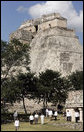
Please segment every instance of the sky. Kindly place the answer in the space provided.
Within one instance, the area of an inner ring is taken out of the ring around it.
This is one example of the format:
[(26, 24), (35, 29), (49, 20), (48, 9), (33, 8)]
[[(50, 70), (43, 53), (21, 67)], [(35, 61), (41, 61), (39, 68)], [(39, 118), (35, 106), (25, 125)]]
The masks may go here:
[(83, 45), (83, 1), (1, 1), (1, 39), (5, 41), (9, 41), (9, 35), (13, 32), (18, 29), (23, 22), (29, 19), (33, 19), (41, 17), (41, 15), (46, 14), (58, 12), (64, 17), (67, 18), (67, 24), (68, 28), (75, 29), (76, 33), (76, 34), (79, 38), (80, 43)]

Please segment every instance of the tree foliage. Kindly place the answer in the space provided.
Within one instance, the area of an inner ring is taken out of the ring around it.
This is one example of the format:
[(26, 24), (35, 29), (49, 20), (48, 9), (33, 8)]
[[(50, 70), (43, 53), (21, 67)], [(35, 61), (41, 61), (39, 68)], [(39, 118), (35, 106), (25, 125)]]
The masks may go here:
[[(19, 41), (20, 40), (15, 39), (11, 40), (11, 41), (7, 43), (8, 42), (1, 41), (1, 73), (3, 78), (6, 78), (10, 76), (9, 73), (10, 75), (10, 71), (13, 76), (13, 72), (12, 68), (16, 67), (14, 66), (18, 66), (22, 65), (26, 68), (28, 69), (29, 68), (28, 65), (30, 63), (29, 54), (29, 50), (30, 48), (28, 44), (24, 44)], [(16, 68), (15, 70), (17, 70)]]
[(62, 102), (63, 100), (64, 102), (67, 96), (67, 80), (64, 78), (62, 78), (60, 73), (58, 72), (56, 72), (51, 70), (47, 70), (44, 72), (40, 73), (37, 85), (37, 95), (36, 93), (37, 97), (40, 97), (38, 98), (43, 99), (43, 103), (44, 107), (47, 106), (47, 102), (53, 102), (57, 103), (58, 101), (58, 100)]
[(23, 103), (23, 107), (26, 114), (27, 114), (25, 103), (25, 99), (24, 101), (25, 98), (31, 99), (32, 98), (34, 94), (33, 94), (35, 90), (35, 85), (34, 81), (35, 79), (34, 74), (33, 74), (29, 72), (30, 73), (22, 74), (24, 73), (20, 73), (17, 77), (18, 78), (11, 78), (11, 80), (7, 79), (8, 80), (4, 81), (4, 83), (3, 87), (1, 91), (2, 91), (2, 98), (5, 102), (14, 103), (16, 101), (21, 101), (22, 99)]
[(83, 88), (83, 71), (78, 71), (74, 72), (70, 75), (68, 77), (69, 83), (71, 87), (71, 90), (82, 90)]
[[(1, 97), (4, 102), (10, 102), (12, 103), (19, 99), (21, 95), (21, 89), (17, 87), (18, 82), (16, 80), (13, 75), (14, 72), (17, 72), (19, 74), (21, 73), (17, 71), (17, 68), (20, 66), (25, 67), (25, 70), (26, 68), (29, 73), (29, 65), (30, 61), (29, 54), (30, 48), (29, 44), (24, 44), (20, 42), (20, 41), (16, 39), (13, 39), (9, 42), (1, 41)], [(18, 75), (16, 73), (15, 73), (16, 75), (17, 77)]]

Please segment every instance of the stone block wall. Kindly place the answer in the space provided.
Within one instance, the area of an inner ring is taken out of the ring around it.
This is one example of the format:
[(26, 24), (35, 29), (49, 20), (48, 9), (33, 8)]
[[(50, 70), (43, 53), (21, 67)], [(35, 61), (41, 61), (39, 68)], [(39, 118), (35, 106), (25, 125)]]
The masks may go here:
[(38, 18), (34, 20), (30, 20), (23, 23), (19, 28), (20, 29), (24, 29), (28, 31), (29, 31), (33, 32), (31, 33), (36, 32), (35, 24), (36, 25), (38, 26), (38, 30), (45, 30), (49, 28), (59, 26), (57, 27), (62, 27), (66, 28), (67, 26), (67, 20), (61, 17), (59, 13), (53, 13), (49, 15), (44, 15), (40, 18)]
[[(39, 100), (34, 99), (30, 99), (30, 100), (26, 98), (25, 99), (25, 103), (26, 109), (28, 113), (41, 110), (43, 107), (43, 103), (42, 100), (39, 104), (38, 101)], [(21, 100), (20, 102), (16, 102), (12, 104), (14, 105), (8, 104), (8, 109), (10, 112), (14, 112), (14, 110), (17, 110), (18, 113), (24, 113), (23, 103)], [(52, 104), (50, 103), (48, 103), (49, 108)]]
[(68, 97), (66, 101), (66, 108), (68, 108), (73, 107), (71, 108), (76, 107), (83, 107), (83, 90), (74, 90), (76, 91), (71, 91), (68, 93)]
[(66, 106), (66, 111), (69, 110), (71, 114), (71, 118), (74, 123), (75, 121), (75, 110), (78, 109), (79, 111), (80, 119), (79, 117), (79, 122), (83, 122), (83, 90), (76, 90), (74, 91), (70, 91), (68, 94), (68, 98), (66, 99), (65, 108)]

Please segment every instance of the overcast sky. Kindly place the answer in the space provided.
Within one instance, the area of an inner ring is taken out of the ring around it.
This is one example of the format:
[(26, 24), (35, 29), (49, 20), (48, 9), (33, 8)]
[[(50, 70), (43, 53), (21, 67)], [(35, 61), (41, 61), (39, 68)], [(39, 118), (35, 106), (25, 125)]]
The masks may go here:
[(64, 17), (67, 18), (67, 24), (68, 28), (71, 28), (75, 29), (77, 37), (78, 35), (80, 41), (82, 45), (83, 43), (83, 2), (81, 1), (2, 1), (1, 4), (1, 39), (7, 41), (9, 40), (9, 34), (17, 29), (21, 24), (22, 23), (26, 20), (36, 18), (41, 17), (41, 15), (46, 14), (58, 12), (59, 13)]

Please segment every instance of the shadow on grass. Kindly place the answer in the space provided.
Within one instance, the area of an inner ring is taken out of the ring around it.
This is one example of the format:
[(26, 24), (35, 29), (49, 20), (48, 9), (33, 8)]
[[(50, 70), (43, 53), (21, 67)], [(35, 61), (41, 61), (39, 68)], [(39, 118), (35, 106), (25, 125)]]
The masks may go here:
[(35, 124), (35, 123), (29, 125), (45, 125), (49, 123), (45, 122), (44, 124), (39, 123)]
[(49, 124), (47, 122), (42, 125), (44, 125)]
[(57, 120), (53, 119), (49, 120), (52, 121), (57, 121), (61, 119), (55, 119)]

